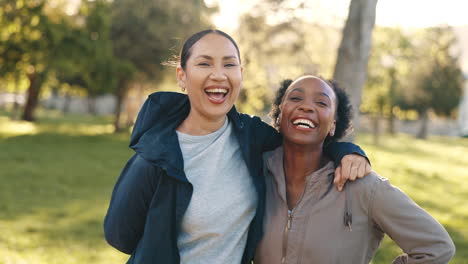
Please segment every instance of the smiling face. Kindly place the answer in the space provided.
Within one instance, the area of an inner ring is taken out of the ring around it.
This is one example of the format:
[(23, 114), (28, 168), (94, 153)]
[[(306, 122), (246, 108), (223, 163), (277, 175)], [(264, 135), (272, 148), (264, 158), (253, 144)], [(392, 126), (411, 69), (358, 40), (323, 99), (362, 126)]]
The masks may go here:
[(232, 107), (238, 97), (242, 83), (242, 69), (238, 55), (237, 49), (231, 41), (225, 37), (215, 33), (211, 33), (206, 35), (196, 42), (191, 48), (191, 52), (184, 69), (181, 66), (177, 67), (177, 78), (180, 86), (186, 89), (191, 105), (191, 115), (195, 115), (202, 120), (215, 120), (224, 117)]
[(334, 92), (328, 84), (319, 78), (311, 76), (306, 76), (295, 81), (287, 88), (280, 107), (281, 112), (279, 116), (280, 130), (286, 142), (302, 145), (322, 145), (327, 135), (334, 133), (336, 122), (335, 118), (336, 106), (336, 97)]

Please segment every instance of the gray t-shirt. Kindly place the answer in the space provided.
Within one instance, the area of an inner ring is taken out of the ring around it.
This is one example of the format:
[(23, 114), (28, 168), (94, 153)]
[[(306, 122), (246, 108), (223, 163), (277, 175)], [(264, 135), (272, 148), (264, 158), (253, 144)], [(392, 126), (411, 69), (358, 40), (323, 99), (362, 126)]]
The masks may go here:
[(255, 214), (257, 203), (256, 191), (241, 152), (239, 144), (231, 125), (227, 118), (225, 124), (218, 130), (210, 134), (202, 136), (194, 136), (178, 132), (177, 133), (184, 161), (184, 170), (187, 177), (193, 186), (193, 194), (187, 210), (182, 220), (181, 231), (178, 238), (178, 246), (182, 264), (188, 263), (192, 264), (203, 263), (240, 263), (245, 247), (250, 223)]

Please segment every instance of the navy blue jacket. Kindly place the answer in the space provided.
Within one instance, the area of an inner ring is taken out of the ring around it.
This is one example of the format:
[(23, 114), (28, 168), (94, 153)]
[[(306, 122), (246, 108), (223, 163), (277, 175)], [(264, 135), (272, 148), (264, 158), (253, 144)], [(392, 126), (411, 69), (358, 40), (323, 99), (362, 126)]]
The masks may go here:
[[(153, 264), (158, 263), (171, 264), (180, 262), (177, 241), (182, 218), (189, 204), (193, 189), (183, 170), (183, 159), (178, 140), (176, 129), (189, 114), (190, 106), (187, 95), (169, 92), (159, 92), (151, 94), (140, 111), (131, 138), (130, 146), (136, 153), (127, 163), (115, 185), (107, 214), (104, 221), (105, 240), (117, 249), (131, 255), (128, 264)], [(281, 138), (274, 128), (262, 122), (260, 118), (238, 113), (234, 106), (227, 115), (233, 125), (234, 131), (239, 141), (242, 154), (254, 183), (258, 196), (258, 204), (256, 214), (250, 225), (246, 246), (241, 263), (249, 263), (253, 257), (256, 246), (262, 235), (262, 227), (265, 204), (265, 185), (262, 173), (263, 169), (262, 153), (274, 149), (281, 144)], [(344, 155), (352, 153), (365, 154), (358, 146), (350, 143), (334, 143), (328, 145), (324, 152), (339, 162)]]

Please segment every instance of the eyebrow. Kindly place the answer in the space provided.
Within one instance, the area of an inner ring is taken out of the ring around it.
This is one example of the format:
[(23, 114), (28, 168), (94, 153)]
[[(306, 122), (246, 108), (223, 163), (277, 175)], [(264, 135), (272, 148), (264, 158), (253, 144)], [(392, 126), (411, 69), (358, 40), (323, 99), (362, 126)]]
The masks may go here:
[[(211, 60), (214, 58), (208, 55), (200, 55), (198, 56), (194, 59), (202, 58), (206, 59)], [(223, 56), (222, 60), (223, 59), (224, 60), (233, 59), (237, 59), (237, 56), (232, 55), (230, 56)]]
[[(332, 100), (330, 96), (331, 95), (326, 94), (328, 93), (323, 92), (319, 92), (315, 94), (325, 96), (331, 100)], [(297, 91), (300, 92), (304, 92), (304, 89), (300, 87), (299, 87), (292, 89), (291, 92)]]
[(292, 89), (291, 92), (297, 91), (302, 92), (304, 92), (304, 89), (300, 87), (299, 87)]
[(331, 98), (327, 93), (323, 92), (320, 92), (316, 94), (322, 95), (328, 97), (331, 101)]

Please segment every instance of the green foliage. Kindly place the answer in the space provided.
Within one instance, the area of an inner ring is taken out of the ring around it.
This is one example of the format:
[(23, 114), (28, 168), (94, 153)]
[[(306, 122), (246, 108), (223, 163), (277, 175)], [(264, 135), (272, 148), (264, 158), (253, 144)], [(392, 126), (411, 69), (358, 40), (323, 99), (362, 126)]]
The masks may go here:
[(115, 94), (117, 98), (117, 104), (115, 126), (116, 131), (120, 131), (120, 115), (121, 105), (132, 83), (146, 81), (161, 81), (164, 77), (164, 70), (161, 63), (166, 61), (171, 55), (171, 50), (177, 43), (196, 32), (209, 26), (207, 14), (211, 11), (206, 6), (203, 0), (180, 1), (164, 0), (114, 0), (111, 4), (111, 12), (112, 20), (110, 33), (112, 42), (113, 53), (120, 62), (116, 71), (117, 87)]
[(263, 1), (254, 6), (249, 14), (244, 14), (240, 19), (240, 25), (237, 31), (237, 38), (240, 46), (244, 69), (244, 86), (237, 104), (242, 111), (264, 115), (269, 109), (270, 103), (274, 93), (279, 87), (280, 82), (285, 79), (293, 79), (304, 74), (317, 74), (326, 77), (331, 75), (334, 58), (339, 36), (338, 31), (308, 21), (300, 15), (307, 12), (313, 13), (314, 10), (306, 9), (303, 4), (290, 1), (275, 1)]
[[(15, 2), (7, 1), (0, 2), (1, 17), (0, 24), (8, 30), (2, 31), (0, 38), (0, 58), (4, 58), (4, 67), (0, 67), (0, 77), (4, 78), (13, 74), (17, 88), (14, 90), (18, 91), (19, 81), (25, 75), (29, 81), (29, 86), (27, 92), (27, 101), (24, 109), (23, 120), (34, 121), (34, 111), (44, 84), (57, 76), (61, 81), (65, 75), (69, 78), (78, 72), (81, 67), (78, 62), (82, 59), (79, 54), (83, 49), (82, 33), (70, 17), (66, 15), (62, 9), (49, 7), (46, 0), (19, 0)], [(84, 84), (82, 82), (72, 84)]]
[(381, 116), (388, 116), (393, 113), (396, 102), (397, 90), (401, 90), (402, 85), (406, 83), (409, 77), (410, 69), (415, 62), (414, 53), (415, 51), (409, 35), (398, 28), (376, 27), (373, 34), (373, 46), (369, 60), (368, 67), (368, 77), (364, 88), (363, 99), (360, 109), (364, 112), (371, 113), (375, 113)]
[(72, 38), (67, 41), (70, 46), (68, 50), (69, 56), (66, 63), (71, 67), (64, 71), (60, 71), (58, 76), (60, 81), (72, 85), (77, 85), (85, 88), (89, 96), (93, 97), (107, 93), (111, 93), (115, 91), (117, 86), (117, 74), (123, 72), (130, 77), (134, 70), (131, 66), (127, 68), (126, 63), (115, 57), (112, 51), (112, 41), (110, 38), (110, 27), (111, 23), (110, 8), (110, 4), (104, 0), (97, 0), (95, 1), (84, 1), (81, 5), (79, 14), (74, 20), (84, 20), (84, 25), (80, 27), (76, 27)]
[[(90, 116), (64, 115), (57, 112), (39, 113), (40, 124), (17, 121), (10, 121), (4, 113), (0, 113), (0, 158), (2, 165), (0, 172), (0, 228), (2, 232), (0, 247), (0, 263), (74, 264), (91, 263), (124, 263), (128, 257), (107, 245), (103, 237), (102, 223), (115, 182), (127, 159), (133, 154), (127, 146), (129, 133), (112, 134), (111, 117), (98, 118)], [(396, 138), (383, 138), (381, 146), (373, 146), (369, 135), (360, 135), (358, 142), (371, 158), (374, 170), (410, 195), (417, 203), (429, 211), (449, 232), (458, 248), (452, 264), (464, 264), (468, 258), (468, 229), (466, 225), (468, 218), (468, 175), (465, 168), (468, 163), (468, 139), (441, 137), (433, 137), (426, 141), (418, 140), (401, 134)], [(387, 238), (381, 246), (372, 264), (389, 263), (401, 250)]]
[[(182, 1), (160, 0), (114, 0), (111, 5), (112, 20), (110, 33), (113, 44), (113, 50), (116, 57), (122, 60), (130, 63), (140, 72), (144, 73), (151, 79), (161, 79), (161, 63), (167, 60), (172, 54), (171, 48), (173, 48), (188, 36), (196, 32), (209, 26), (208, 17), (210, 10), (206, 6), (202, 0)], [(119, 74), (121, 79), (126, 79), (124, 74)]]
[(48, 83), (56, 95), (62, 87), (82, 87), (90, 97), (112, 92), (117, 93), (120, 104), (128, 86), (135, 76), (141, 76), (143, 72), (149, 80), (160, 80), (163, 76), (161, 63), (169, 58), (171, 50), (180, 39), (208, 26), (209, 13), (213, 10), (208, 9), (202, 0), (184, 1), (155, 0), (149, 1), (118, 0), (114, 1), (101, 0), (81, 1), (78, 14), (74, 15), (65, 14), (65, 1), (28, 0), (0, 1), (0, 25), (2, 29), (0, 33), (0, 78), (14, 84), (14, 91), (19, 91), (21, 80), (28, 78), (30, 82), (28, 93), (30, 99), (25, 108), (25, 119), (33, 120), (33, 113), (44, 83)]
[(431, 109), (437, 114), (441, 116), (450, 116), (454, 109), (458, 106), (463, 87), (463, 75), (458, 62), (458, 58), (452, 54), (452, 48), (456, 41), (456, 38), (451, 28), (447, 27), (439, 27), (437, 28), (429, 28), (420, 33), (418, 41), (415, 45), (416, 55), (418, 63), (418, 67), (413, 68), (411, 74), (412, 80), (399, 93), (397, 102), (399, 107), (405, 110), (411, 109), (421, 113)]
[(26, 0), (19, 0), (17, 1), (4, 1), (0, 2), (0, 9), (2, 14), (0, 24), (5, 29), (0, 36), (0, 50), (2, 61), (0, 64), (0, 75), (16, 71), (28, 74), (48, 72), (53, 68), (59, 68), (67, 66), (66, 62), (71, 54), (69, 47), (75, 33), (72, 26), (70, 19), (60, 10), (51, 9), (47, 10), (46, 1)]

